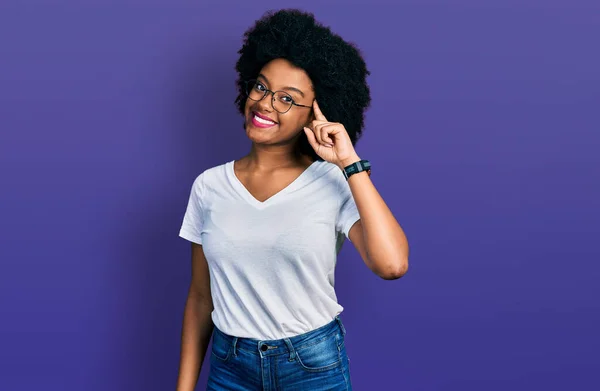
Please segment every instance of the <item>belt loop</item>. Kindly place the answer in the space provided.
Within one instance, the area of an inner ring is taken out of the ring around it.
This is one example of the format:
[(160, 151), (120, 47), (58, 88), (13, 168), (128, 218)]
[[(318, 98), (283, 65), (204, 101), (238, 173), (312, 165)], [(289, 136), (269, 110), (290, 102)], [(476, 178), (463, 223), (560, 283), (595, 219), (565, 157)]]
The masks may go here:
[(284, 341), (288, 347), (290, 354), (288, 361), (293, 361), (296, 353), (294, 348), (289, 338), (284, 338)]
[(340, 318), (337, 314), (335, 318), (339, 325), (342, 332), (342, 335), (345, 336), (346, 334), (346, 330), (342, 323), (341, 319)]
[(238, 337), (235, 337), (234, 335), (233, 340), (232, 347), (233, 351), (233, 355), (236, 356), (237, 356), (236, 350), (237, 340), (238, 342)]

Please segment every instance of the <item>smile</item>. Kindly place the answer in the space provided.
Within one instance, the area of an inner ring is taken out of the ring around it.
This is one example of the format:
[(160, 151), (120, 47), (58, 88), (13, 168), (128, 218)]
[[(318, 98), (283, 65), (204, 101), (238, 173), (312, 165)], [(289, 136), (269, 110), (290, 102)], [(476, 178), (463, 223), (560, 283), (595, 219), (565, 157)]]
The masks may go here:
[(266, 119), (260, 116), (256, 113), (253, 113), (252, 121), (253, 125), (257, 126), (258, 127), (265, 128), (273, 126), (277, 123), (276, 122)]

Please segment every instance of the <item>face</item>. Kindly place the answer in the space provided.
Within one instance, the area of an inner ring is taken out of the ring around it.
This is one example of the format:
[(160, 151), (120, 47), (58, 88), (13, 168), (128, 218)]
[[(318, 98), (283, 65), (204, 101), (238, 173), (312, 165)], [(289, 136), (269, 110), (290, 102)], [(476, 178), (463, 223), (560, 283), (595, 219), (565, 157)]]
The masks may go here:
[(274, 96), (269, 92), (261, 101), (255, 101), (251, 99), (246, 99), (245, 110), (245, 128), (247, 136), (254, 142), (264, 144), (293, 144), (308, 123), (312, 120), (312, 103), (315, 97), (311, 81), (306, 72), (284, 59), (275, 59), (265, 65), (255, 79), (260, 83), (256, 86), (262, 90), (267, 89), (273, 91), (284, 91), (288, 93), (294, 102), (308, 107), (303, 107), (294, 105), (285, 113), (275, 111), (271, 103)]

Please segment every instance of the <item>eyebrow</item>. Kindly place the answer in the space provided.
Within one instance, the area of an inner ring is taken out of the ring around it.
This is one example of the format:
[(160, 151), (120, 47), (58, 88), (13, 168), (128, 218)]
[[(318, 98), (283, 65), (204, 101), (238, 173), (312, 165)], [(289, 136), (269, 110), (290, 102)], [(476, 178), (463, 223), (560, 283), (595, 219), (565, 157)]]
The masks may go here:
[[(284, 90), (288, 90), (297, 92), (298, 93), (303, 97), (305, 97), (304, 93), (300, 90), (294, 87), (289, 86), (287, 87), (283, 87)], [(258, 77), (262, 78), (269, 83), (268, 78), (262, 74), (259, 74)]]

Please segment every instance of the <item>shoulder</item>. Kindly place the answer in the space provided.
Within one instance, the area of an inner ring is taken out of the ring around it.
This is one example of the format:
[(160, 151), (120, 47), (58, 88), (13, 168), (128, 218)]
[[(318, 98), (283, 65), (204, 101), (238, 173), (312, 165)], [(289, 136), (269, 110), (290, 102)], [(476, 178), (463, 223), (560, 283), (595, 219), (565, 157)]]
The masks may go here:
[(228, 161), (217, 165), (207, 168), (199, 173), (195, 179), (195, 181), (203, 181), (205, 182), (221, 178), (225, 175), (228, 167), (233, 161)]
[(347, 181), (341, 169), (335, 164), (325, 161), (321, 161), (314, 163), (317, 165), (313, 171), (313, 179), (319, 189), (320, 196), (335, 199), (337, 200), (338, 205), (342, 205), (351, 195), (351, 190)]
[(200, 172), (195, 178), (192, 185), (193, 189), (199, 193), (202, 193), (207, 186), (217, 186), (225, 180), (227, 167), (231, 162), (228, 161), (215, 166), (210, 167)]
[(341, 179), (344, 183), (345, 181), (344, 175), (337, 165), (324, 160), (322, 161), (316, 161), (315, 163), (317, 166), (314, 172), (316, 176), (324, 176), (328, 180), (336, 183), (340, 183)]
[(332, 184), (336, 189), (336, 193), (339, 195), (344, 195), (350, 191), (349, 185), (341, 169), (337, 165), (323, 160), (321, 169), (324, 175), (328, 182)]

